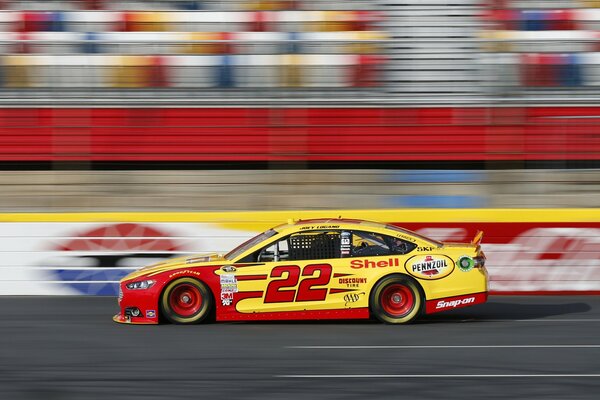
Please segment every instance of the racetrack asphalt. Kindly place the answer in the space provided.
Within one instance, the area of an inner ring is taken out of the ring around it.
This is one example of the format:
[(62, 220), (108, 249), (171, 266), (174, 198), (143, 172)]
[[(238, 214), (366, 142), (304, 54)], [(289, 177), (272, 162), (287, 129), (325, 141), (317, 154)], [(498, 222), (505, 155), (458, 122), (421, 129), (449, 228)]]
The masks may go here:
[(600, 399), (600, 296), (491, 296), (488, 303), (426, 317), (416, 324), (400, 326), (386, 325), (374, 321), (245, 323), (217, 323), (189, 326), (137, 326), (116, 324), (110, 319), (117, 311), (116, 299), (103, 297), (0, 297), (0, 398), (7, 400), (34, 399), (53, 400), (122, 399), (360, 399), (369, 398), (416, 399)]

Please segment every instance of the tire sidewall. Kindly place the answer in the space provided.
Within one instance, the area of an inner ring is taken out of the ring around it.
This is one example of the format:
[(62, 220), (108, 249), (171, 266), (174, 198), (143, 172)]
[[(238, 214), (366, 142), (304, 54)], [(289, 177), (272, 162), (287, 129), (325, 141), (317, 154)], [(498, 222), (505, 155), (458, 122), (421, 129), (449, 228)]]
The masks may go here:
[[(385, 323), (394, 324), (405, 324), (413, 321), (420, 315), (424, 303), (422, 293), (418, 284), (412, 279), (403, 275), (393, 275), (382, 278), (375, 286), (371, 292), (370, 297), (370, 306), (372, 314), (379, 320)], [(410, 311), (401, 317), (395, 317), (387, 313), (383, 308), (381, 304), (381, 295), (386, 287), (392, 284), (402, 284), (412, 291), (414, 298), (414, 304)]]
[[(179, 324), (192, 324), (201, 322), (208, 316), (213, 306), (213, 297), (205, 284), (191, 277), (182, 277), (168, 283), (161, 295), (160, 303), (162, 314), (166, 319), (172, 323)], [(202, 307), (192, 316), (188, 317), (184, 317), (174, 312), (169, 303), (170, 294), (181, 284), (193, 285), (199, 290), (202, 297)]]

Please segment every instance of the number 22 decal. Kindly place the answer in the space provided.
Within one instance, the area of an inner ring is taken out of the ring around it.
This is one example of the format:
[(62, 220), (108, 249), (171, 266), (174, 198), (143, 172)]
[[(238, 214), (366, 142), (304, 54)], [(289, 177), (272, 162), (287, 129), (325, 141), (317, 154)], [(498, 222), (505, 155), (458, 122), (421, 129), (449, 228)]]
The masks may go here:
[[(321, 301), (325, 300), (327, 293), (327, 288), (315, 288), (313, 287), (327, 285), (330, 281), (332, 273), (332, 267), (328, 264), (312, 264), (306, 266), (301, 270), (299, 266), (293, 265), (274, 267), (269, 277), (274, 278), (279, 278), (287, 275), (282, 279), (272, 280), (269, 284), (266, 291), (264, 302), (269, 303), (311, 301)], [(303, 277), (297, 291), (295, 288), (301, 276)], [(314, 275), (318, 272), (318, 275)]]

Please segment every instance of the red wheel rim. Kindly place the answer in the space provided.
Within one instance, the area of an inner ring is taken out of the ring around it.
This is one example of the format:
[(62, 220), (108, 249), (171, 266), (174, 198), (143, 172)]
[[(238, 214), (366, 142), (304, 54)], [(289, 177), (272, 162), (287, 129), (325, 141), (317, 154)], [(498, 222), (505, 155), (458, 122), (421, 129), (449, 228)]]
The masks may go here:
[(392, 316), (401, 317), (407, 314), (413, 307), (415, 303), (415, 297), (413, 291), (408, 287), (402, 284), (393, 284), (386, 287), (381, 294), (381, 306), (386, 313)]
[(197, 313), (201, 308), (203, 301), (202, 295), (199, 289), (195, 285), (185, 283), (179, 285), (172, 290), (169, 296), (169, 303), (173, 311), (177, 314), (184, 317), (190, 317)]

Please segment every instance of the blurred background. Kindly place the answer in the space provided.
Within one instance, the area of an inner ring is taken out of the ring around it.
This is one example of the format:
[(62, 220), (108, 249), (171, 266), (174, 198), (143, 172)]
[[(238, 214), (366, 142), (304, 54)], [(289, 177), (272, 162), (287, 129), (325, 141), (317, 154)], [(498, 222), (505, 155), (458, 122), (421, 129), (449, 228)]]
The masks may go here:
[(48, 0), (42, 1), (0, 1), (0, 211), (250, 210), (356, 208), (596, 207), (600, 202), (600, 95), (600, 1), (474, 0), (353, 0), (191, 1)]

